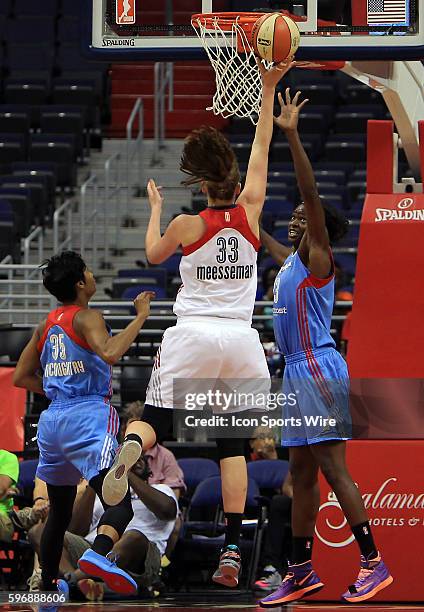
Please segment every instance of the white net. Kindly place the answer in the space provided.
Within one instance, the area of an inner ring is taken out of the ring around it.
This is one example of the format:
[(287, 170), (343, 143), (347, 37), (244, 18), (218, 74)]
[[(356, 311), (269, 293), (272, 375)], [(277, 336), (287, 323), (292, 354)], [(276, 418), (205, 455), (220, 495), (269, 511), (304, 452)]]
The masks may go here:
[[(245, 32), (237, 17), (231, 25), (231, 29), (223, 30), (219, 23), (219, 16), (208, 16), (207, 19), (197, 15), (191, 22), (207, 54), (216, 74), (216, 92), (213, 98), (212, 107), (206, 108), (226, 118), (233, 116), (250, 119), (256, 125), (261, 103), (262, 83), (254, 52)], [(263, 61), (266, 69), (271, 65)]]

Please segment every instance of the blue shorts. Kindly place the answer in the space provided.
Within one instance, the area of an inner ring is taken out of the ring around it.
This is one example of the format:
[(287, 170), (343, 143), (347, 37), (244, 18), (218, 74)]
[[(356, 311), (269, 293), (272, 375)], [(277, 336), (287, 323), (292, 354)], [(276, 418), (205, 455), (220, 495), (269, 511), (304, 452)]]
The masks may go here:
[(282, 432), (282, 446), (303, 446), (333, 440), (346, 440), (352, 438), (352, 426), (349, 405), (349, 377), (346, 362), (338, 352), (332, 348), (314, 350), (308, 357), (302, 352), (286, 356), (286, 366), (283, 378), (283, 393), (287, 399), (283, 408), (284, 426)]
[(82, 476), (88, 481), (99, 473), (103, 469), (111, 467), (118, 443), (116, 438), (119, 428), (119, 418), (116, 409), (97, 395), (73, 398), (66, 402), (52, 402), (48, 409), (42, 412), (39, 421), (37, 439), (40, 455), (37, 471), (37, 476), (48, 484), (57, 485), (77, 485)]

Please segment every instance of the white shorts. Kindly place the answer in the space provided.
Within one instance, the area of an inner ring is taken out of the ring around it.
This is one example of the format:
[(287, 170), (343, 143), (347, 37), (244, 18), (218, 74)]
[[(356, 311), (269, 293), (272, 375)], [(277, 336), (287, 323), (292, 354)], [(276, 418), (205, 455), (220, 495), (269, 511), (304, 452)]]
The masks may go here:
[[(264, 351), (257, 331), (247, 322), (237, 320), (208, 317), (186, 317), (178, 320), (177, 325), (166, 330), (156, 357), (146, 396), (146, 404), (164, 408), (190, 409), (184, 399), (187, 393), (195, 392), (200, 395), (210, 389), (219, 389), (229, 397), (232, 391), (250, 395), (246, 402), (225, 400), (227, 412), (236, 412), (253, 408), (264, 409), (263, 395), (267, 397), (270, 387), (270, 376)], [(213, 406), (207, 401), (198, 400), (196, 408), (201, 408), (207, 404), (216, 412), (220, 412), (219, 405), (225, 401), (213, 402)], [(252, 396), (260, 398), (252, 400)]]

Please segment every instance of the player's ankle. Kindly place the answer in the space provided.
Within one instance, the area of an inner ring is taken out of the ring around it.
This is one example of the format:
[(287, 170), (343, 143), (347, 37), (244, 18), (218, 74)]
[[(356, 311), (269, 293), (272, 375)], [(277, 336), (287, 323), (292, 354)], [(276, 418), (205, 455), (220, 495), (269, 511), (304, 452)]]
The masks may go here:
[(130, 433), (126, 435), (124, 439), (124, 442), (131, 440), (135, 441), (139, 443), (141, 447), (143, 447), (143, 443), (142, 439), (138, 434), (134, 433)]

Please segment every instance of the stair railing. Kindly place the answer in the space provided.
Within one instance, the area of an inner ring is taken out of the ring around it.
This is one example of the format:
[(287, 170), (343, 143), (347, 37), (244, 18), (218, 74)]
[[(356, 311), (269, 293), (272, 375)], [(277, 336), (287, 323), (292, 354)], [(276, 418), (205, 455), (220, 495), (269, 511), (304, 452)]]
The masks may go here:
[(174, 107), (174, 85), (173, 62), (156, 62), (154, 66), (154, 140), (153, 153), (151, 162), (153, 166), (161, 164), (161, 151), (164, 147), (165, 133), (165, 104), (167, 95), (167, 111), (173, 111)]
[[(130, 200), (133, 195), (140, 195), (145, 186), (143, 170), (144, 134), (144, 106), (141, 98), (138, 98), (134, 106), (126, 126), (126, 205), (125, 216), (128, 220), (130, 207)], [(134, 139), (133, 135), (136, 119), (138, 119), (138, 127)]]

